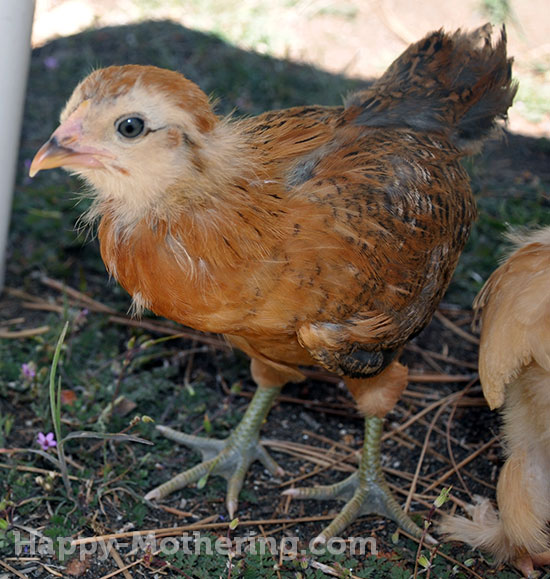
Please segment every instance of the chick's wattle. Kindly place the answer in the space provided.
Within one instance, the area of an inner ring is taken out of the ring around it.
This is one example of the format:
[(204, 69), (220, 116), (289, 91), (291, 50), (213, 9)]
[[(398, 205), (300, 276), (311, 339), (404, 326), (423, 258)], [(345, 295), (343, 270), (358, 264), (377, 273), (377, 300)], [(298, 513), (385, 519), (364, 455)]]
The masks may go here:
[[(476, 213), (462, 157), (477, 150), (510, 106), (514, 93), (504, 35), (493, 45), (489, 26), (470, 33), (435, 32), (409, 47), (371, 87), (350, 96), (342, 107), (307, 106), (269, 112), (247, 120), (217, 117), (203, 91), (179, 73), (146, 66), (111, 67), (95, 71), (78, 85), (62, 113), (60, 126), (35, 157), (30, 172), (63, 165), (90, 184), (94, 200), (88, 218), (98, 219), (101, 254), (108, 270), (132, 296), (137, 311), (144, 308), (200, 330), (220, 333), (250, 356), (252, 375), (259, 388), (243, 420), (227, 441), (208, 441), (160, 427), (165, 434), (203, 451), (206, 461), (150, 492), (148, 498), (159, 498), (208, 474), (220, 474), (228, 479), (227, 507), (233, 515), (239, 493), (248, 465), (257, 458), (274, 474), (282, 471), (258, 443), (258, 431), (277, 393), (285, 383), (304, 379), (299, 366), (317, 364), (341, 376), (366, 417), (366, 440), (377, 445), (383, 416), (391, 409), (408, 382), (406, 369), (397, 361), (402, 346), (428, 323), (447, 287)], [(325, 539), (340, 531), (355, 515), (369, 511), (385, 513), (416, 534), (418, 529), (401, 511), (384, 484), (377, 453), (367, 453), (358, 475), (330, 488), (288, 491), (296, 497), (356, 497), (322, 535)]]

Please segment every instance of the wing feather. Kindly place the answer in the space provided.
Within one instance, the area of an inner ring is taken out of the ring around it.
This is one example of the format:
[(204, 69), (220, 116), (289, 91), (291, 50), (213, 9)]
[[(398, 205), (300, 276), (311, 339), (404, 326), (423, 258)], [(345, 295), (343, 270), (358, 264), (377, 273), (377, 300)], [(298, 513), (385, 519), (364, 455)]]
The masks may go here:
[(523, 240), (523, 244), (491, 276), (476, 299), (474, 308), (481, 311), (482, 331), (479, 358), (479, 370), (484, 394), (491, 408), (497, 408), (503, 404), (507, 384), (514, 379), (525, 365), (535, 362), (550, 372), (550, 227), (545, 236), (538, 232)]

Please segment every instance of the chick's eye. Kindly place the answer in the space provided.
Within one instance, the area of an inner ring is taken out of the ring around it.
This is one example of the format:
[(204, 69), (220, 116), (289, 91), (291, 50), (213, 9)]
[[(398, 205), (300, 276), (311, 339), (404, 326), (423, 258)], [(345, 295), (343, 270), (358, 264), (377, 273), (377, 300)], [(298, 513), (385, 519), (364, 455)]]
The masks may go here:
[(117, 131), (124, 137), (130, 139), (135, 138), (142, 134), (145, 127), (145, 123), (143, 119), (139, 117), (129, 117), (121, 119), (117, 122), (116, 127)]

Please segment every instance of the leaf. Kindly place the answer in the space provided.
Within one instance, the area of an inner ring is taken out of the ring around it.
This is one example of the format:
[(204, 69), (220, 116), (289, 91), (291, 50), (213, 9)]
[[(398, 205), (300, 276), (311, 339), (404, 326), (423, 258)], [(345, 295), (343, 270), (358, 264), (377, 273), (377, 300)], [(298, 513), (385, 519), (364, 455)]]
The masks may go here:
[(443, 488), (439, 496), (435, 499), (434, 504), (435, 508), (440, 508), (449, 498), (450, 493), (453, 487)]
[(427, 569), (431, 566), (430, 563), (429, 559), (423, 554), (418, 558), (418, 564), (424, 568)]
[(121, 433), (100, 433), (92, 431), (77, 431), (69, 433), (63, 440), (63, 443), (71, 439), (83, 439), (88, 438), (92, 439), (111, 440), (118, 441), (135, 442), (148, 445), (154, 445), (151, 441), (132, 435)]

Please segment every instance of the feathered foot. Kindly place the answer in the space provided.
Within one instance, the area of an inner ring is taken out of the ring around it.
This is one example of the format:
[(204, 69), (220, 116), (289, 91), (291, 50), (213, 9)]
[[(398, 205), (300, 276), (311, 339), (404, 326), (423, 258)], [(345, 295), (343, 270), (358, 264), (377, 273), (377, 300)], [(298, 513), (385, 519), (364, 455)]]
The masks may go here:
[(228, 438), (224, 440), (210, 439), (185, 434), (163, 426), (156, 427), (167, 438), (201, 452), (203, 460), (200, 464), (179, 474), (165, 483), (152, 490), (145, 496), (146, 500), (162, 499), (177, 490), (196, 482), (202, 487), (209, 475), (219, 475), (227, 480), (226, 506), (231, 519), (234, 515), (238, 505), (238, 497), (250, 464), (258, 460), (275, 476), (283, 475), (284, 471), (260, 444), (259, 433), (261, 426), (281, 389), (276, 387), (263, 388), (258, 387), (241, 421)]
[[(337, 536), (358, 517), (369, 514), (378, 514), (394, 520), (404, 530), (417, 537), (421, 537), (422, 531), (404, 512), (393, 496), (383, 476), (380, 459), (380, 440), (383, 422), (381, 418), (375, 417), (365, 417), (365, 436), (361, 461), (358, 471), (342, 481), (332, 485), (307, 488), (297, 488), (286, 490), (284, 494), (301, 499), (335, 499), (347, 501), (340, 513), (333, 520), (314, 540), (317, 544), (325, 543), (333, 537)], [(427, 536), (427, 540), (432, 541), (431, 537)]]

